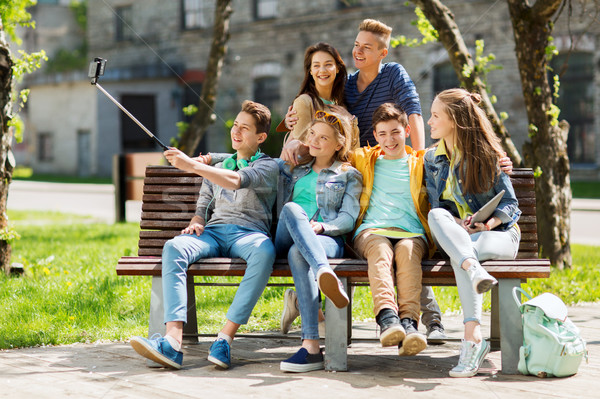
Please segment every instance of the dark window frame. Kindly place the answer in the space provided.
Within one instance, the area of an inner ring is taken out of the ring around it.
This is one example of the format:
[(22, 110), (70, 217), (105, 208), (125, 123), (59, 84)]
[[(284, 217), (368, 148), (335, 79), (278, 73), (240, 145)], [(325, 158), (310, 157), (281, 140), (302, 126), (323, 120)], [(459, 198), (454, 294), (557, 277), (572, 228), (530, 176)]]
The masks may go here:
[(363, 6), (363, 1), (361, 0), (337, 0), (337, 8), (341, 10), (350, 9), (361, 7)]
[(436, 95), (440, 92), (447, 89), (452, 88), (460, 87), (460, 81), (458, 78), (450, 61), (446, 61), (434, 65), (433, 70), (432, 84), (433, 94)]
[(126, 6), (118, 7), (115, 10), (115, 40), (118, 42), (129, 41), (133, 39), (134, 35), (131, 29), (132, 25), (133, 9), (131, 5)]
[[(214, 24), (214, 15), (216, 4), (216, 0), (197, 0), (198, 2), (197, 7), (193, 7), (192, 0), (181, 0), (181, 26), (182, 30), (194, 30), (211, 28)], [(190, 12), (193, 12), (195, 16), (200, 16), (201, 22), (197, 21), (197, 17), (196, 20), (193, 24), (188, 24), (187, 17)]]
[[(253, 0), (253, 16), (254, 20), (259, 21), (275, 19), (278, 17), (278, 13), (277, 9), (278, 4), (278, 0)], [(274, 4), (274, 11), (272, 15), (260, 15), (260, 3), (270, 4)]]
[(40, 132), (37, 136), (37, 158), (39, 162), (50, 162), (54, 161), (53, 144), (53, 134), (49, 132)]
[(567, 143), (567, 149), (570, 163), (584, 165), (597, 164), (596, 149), (599, 138), (595, 130), (594, 98), (595, 100), (594, 86), (588, 83), (594, 81), (594, 54), (590, 52), (578, 51), (569, 54), (561, 54), (551, 59), (550, 66), (554, 69), (549, 74), (549, 81), (553, 90), (553, 75), (561, 73), (565, 59), (568, 57), (569, 66), (560, 78), (559, 97), (553, 102), (562, 110), (558, 120), (566, 119), (570, 125)]
[(254, 79), (253, 82), (253, 96), (254, 100), (266, 106), (270, 109), (274, 109), (279, 101), (281, 100), (281, 78), (278, 76), (262, 76)]

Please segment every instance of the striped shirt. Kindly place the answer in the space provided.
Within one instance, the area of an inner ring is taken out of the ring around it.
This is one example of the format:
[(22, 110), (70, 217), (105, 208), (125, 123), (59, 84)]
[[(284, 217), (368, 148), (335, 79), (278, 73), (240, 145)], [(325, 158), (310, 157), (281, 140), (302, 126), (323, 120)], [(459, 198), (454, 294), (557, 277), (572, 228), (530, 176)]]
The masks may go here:
[(367, 87), (363, 92), (359, 93), (357, 87), (358, 71), (349, 75), (345, 88), (345, 99), (349, 112), (357, 117), (360, 131), (360, 146), (370, 145), (375, 146), (376, 142), (372, 132), (372, 116), (377, 107), (383, 103), (390, 102), (398, 104), (408, 115), (421, 113), (420, 101), (413, 82), (402, 65), (395, 63), (384, 63), (377, 77)]

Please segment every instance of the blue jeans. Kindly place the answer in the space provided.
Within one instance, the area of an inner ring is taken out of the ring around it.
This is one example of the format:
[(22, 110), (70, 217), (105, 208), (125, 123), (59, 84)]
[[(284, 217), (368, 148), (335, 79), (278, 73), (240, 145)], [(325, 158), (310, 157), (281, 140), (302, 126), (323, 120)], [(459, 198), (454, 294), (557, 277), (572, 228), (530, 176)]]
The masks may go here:
[(165, 322), (174, 321), (187, 322), (187, 296), (186, 283), (188, 266), (200, 259), (220, 256), (244, 259), (247, 263), (247, 268), (226, 316), (228, 320), (238, 324), (246, 324), (257, 301), (265, 288), (272, 271), (275, 254), (273, 243), (266, 234), (262, 232), (231, 224), (208, 225), (200, 236), (185, 234), (175, 237), (164, 244), (162, 255), (162, 277), (165, 317)]
[(468, 274), (461, 266), (466, 259), (473, 259), (479, 261), (494, 259), (515, 259), (519, 247), (520, 235), (518, 228), (514, 227), (506, 231), (487, 231), (470, 234), (461, 226), (457, 223), (450, 212), (442, 208), (435, 208), (430, 211), (427, 219), (435, 244), (449, 256), (454, 272), (465, 323), (469, 321), (475, 321), (481, 324), (482, 301), (483, 295), (476, 293)]
[(309, 218), (303, 209), (297, 203), (289, 202), (284, 205), (280, 214), (275, 239), (275, 247), (279, 256), (284, 256), (287, 252), (287, 257), (293, 277), (297, 293), (302, 325), (301, 339), (319, 339), (318, 324), (319, 296), (318, 286), (316, 280), (317, 271), (322, 267), (330, 267), (327, 257), (334, 258), (343, 256), (343, 238), (315, 234), (310, 225)]

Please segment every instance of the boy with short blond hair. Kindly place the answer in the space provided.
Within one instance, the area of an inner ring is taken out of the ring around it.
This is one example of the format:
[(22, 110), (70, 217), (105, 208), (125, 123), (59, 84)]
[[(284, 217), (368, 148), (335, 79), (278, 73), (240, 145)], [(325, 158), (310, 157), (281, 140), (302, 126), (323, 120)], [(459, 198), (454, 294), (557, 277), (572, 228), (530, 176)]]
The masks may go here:
[(398, 104), (407, 115), (412, 131), (412, 146), (417, 150), (424, 149), (425, 145), (424, 124), (421, 114), (421, 110), (419, 98), (415, 85), (402, 65), (394, 62), (383, 63), (383, 59), (387, 56), (391, 37), (392, 28), (380, 21), (369, 19), (365, 19), (359, 25), (359, 31), (356, 37), (352, 53), (355, 67), (359, 70), (349, 75), (345, 87), (345, 98), (349, 112), (357, 117), (360, 131), (360, 142), (361, 146), (377, 144), (372, 133), (372, 114), (378, 106), (388, 102)]
[(380, 21), (372, 19), (364, 19), (359, 25), (359, 31), (364, 31), (373, 33), (379, 39), (381, 48), (385, 47), (387, 49), (389, 48), (391, 37), (392, 28)]

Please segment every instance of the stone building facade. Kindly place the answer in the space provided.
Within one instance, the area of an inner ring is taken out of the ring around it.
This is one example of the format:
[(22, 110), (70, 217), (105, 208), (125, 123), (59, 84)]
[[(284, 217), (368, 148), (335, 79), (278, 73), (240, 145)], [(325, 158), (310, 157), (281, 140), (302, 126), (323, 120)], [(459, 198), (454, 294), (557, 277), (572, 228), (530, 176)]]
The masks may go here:
[[(320, 41), (327, 41), (340, 51), (350, 72), (354, 70), (351, 52), (358, 25), (365, 18), (379, 19), (394, 28), (393, 36), (420, 37), (412, 21), (416, 19), (414, 5), (392, 0), (317, 0), (306, 2), (291, 0), (234, 0), (231, 21), (231, 34), (218, 92), (214, 123), (202, 145), (201, 151), (219, 151), (227, 149), (229, 138), (226, 121), (235, 116), (243, 99), (251, 99), (265, 103), (271, 108), (276, 123), (283, 116), (296, 95), (303, 77), (303, 54), (306, 47)], [(89, 56), (108, 59), (106, 73), (100, 83), (162, 139), (167, 141), (176, 134), (175, 122), (185, 119), (181, 111), (183, 106), (198, 102), (211, 41), (214, 0), (89, 0), (87, 30)], [(569, 48), (573, 47), (567, 72), (562, 77), (560, 104), (564, 115), (572, 124), (569, 146), (574, 178), (600, 179), (600, 100), (600, 28), (589, 21), (580, 10), (573, 13), (568, 31), (566, 15), (561, 15), (556, 24), (553, 41), (561, 53), (553, 62), (557, 71), (562, 64)], [(452, 9), (466, 41), (473, 50), (477, 39), (484, 39), (486, 53), (493, 53), (502, 69), (491, 72), (487, 77), (492, 94), (497, 97), (496, 110), (509, 114), (506, 124), (519, 150), (527, 139), (527, 123), (514, 49), (511, 23), (505, 2), (486, 0), (446, 0), (445, 4)], [(95, 174), (109, 176), (112, 155), (120, 152), (156, 150), (140, 130), (136, 129), (102, 93), (96, 92), (89, 114), (97, 133), (93, 138)], [(386, 61), (401, 62), (415, 83), (420, 96), (425, 122), (429, 116), (429, 108), (435, 92), (457, 85), (445, 50), (438, 42), (414, 48), (403, 47), (391, 48)]]

